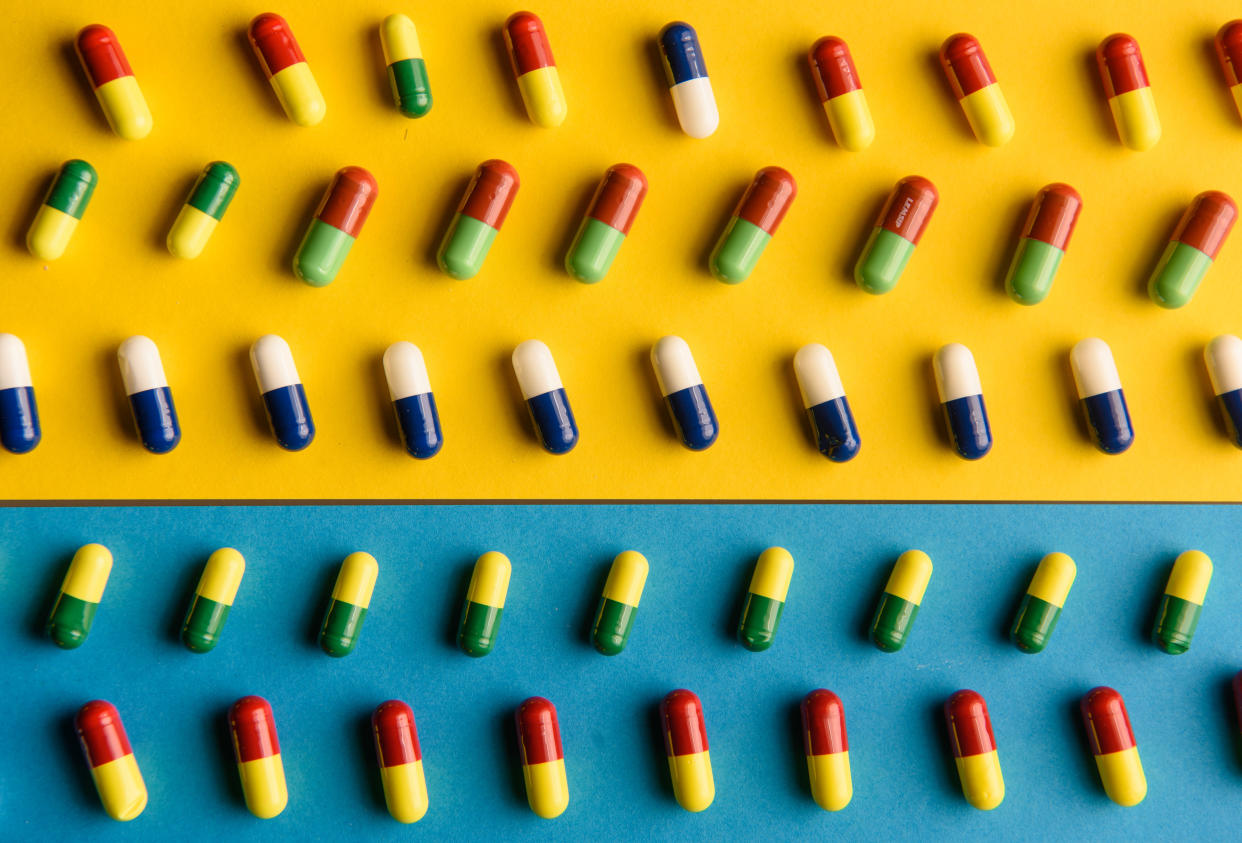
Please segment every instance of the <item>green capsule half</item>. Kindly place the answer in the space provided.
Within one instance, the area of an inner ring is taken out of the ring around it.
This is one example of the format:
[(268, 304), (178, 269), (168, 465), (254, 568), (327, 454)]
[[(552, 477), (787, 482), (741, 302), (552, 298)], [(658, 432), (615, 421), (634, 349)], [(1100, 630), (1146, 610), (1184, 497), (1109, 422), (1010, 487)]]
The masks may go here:
[(199, 579), (194, 596), (184, 620), (181, 635), (184, 645), (194, 653), (203, 653), (210, 651), (218, 644), (222, 630), (236, 596), (245, 568), (244, 557), (233, 548), (220, 548), (211, 555)]
[(917, 550), (908, 550), (901, 555), (894, 566), (877, 607), (871, 630), (872, 640), (878, 648), (886, 652), (896, 652), (904, 646), (926, 590), (932, 571), (932, 563), (927, 554)]
[(319, 643), (325, 653), (334, 657), (343, 657), (353, 652), (357, 645), (378, 575), (378, 564), (372, 555), (362, 552), (355, 552), (346, 557), (340, 569), (320, 632)]
[(1070, 557), (1063, 553), (1049, 553), (1042, 559), (1022, 600), (1011, 631), (1011, 640), (1023, 652), (1034, 654), (1040, 652), (1046, 647), (1061, 613), (1063, 606), (1076, 575), (1076, 565)]
[(1213, 259), (1200, 250), (1181, 242), (1171, 241), (1166, 248), (1149, 281), (1149, 296), (1156, 304), (1169, 309), (1180, 308), (1189, 302), (1212, 264)]
[(711, 272), (720, 281), (731, 284), (736, 284), (746, 280), (757, 265), (758, 261), (772, 236), (754, 224), (734, 216), (718, 240), (709, 260)]
[(855, 283), (865, 291), (877, 295), (889, 292), (896, 286), (915, 249), (915, 244), (900, 235), (877, 225), (869, 237), (855, 269)]
[(768, 649), (773, 643), (787, 595), (794, 567), (794, 561), (790, 553), (783, 548), (773, 547), (764, 551), (760, 556), (753, 573), (738, 628), (738, 640), (749, 650), (756, 652)]
[(64, 649), (74, 649), (84, 643), (90, 631), (109, 576), (113, 561), (110, 551), (104, 546), (97, 544), (86, 544), (76, 552), (62, 583), (61, 588), (46, 625), (46, 632), (56, 644)]
[(380, 27), (381, 44), (390, 84), (397, 107), (406, 117), (416, 118), (424, 116), (431, 110), (432, 100), (427, 72), (415, 24), (407, 15), (393, 14), (385, 18)]
[(455, 279), (466, 280), (475, 276), (481, 270), (492, 245), (499, 231), (472, 217), (462, 214), (457, 214), (442, 244), (437, 257), (437, 262), (441, 270)]
[(463, 652), (472, 657), (486, 656), (493, 650), (496, 642), (511, 573), (511, 564), (507, 557), (500, 553), (492, 551), (484, 554), (477, 560), (472, 574), (459, 625), (458, 643)]
[(1197, 626), (1212, 573), (1212, 564), (1208, 555), (1196, 550), (1181, 553), (1174, 564), (1160, 604), (1152, 637), (1161, 649), (1170, 654), (1183, 654), (1190, 648)]
[(73, 159), (63, 164), (43, 204), (56, 209), (76, 219), (81, 219), (90, 201), (98, 181), (97, 172), (89, 163), (79, 159)]
[(566, 270), (576, 279), (585, 283), (595, 283), (602, 280), (607, 274), (625, 238), (624, 234), (616, 229), (594, 218), (587, 217), (579, 229), (566, 258)]
[(1038, 304), (1046, 298), (1050, 291), (1064, 253), (1059, 249), (1038, 239), (1028, 237), (1021, 240), (1005, 280), (1006, 291), (1015, 302), (1026, 305)]
[(606, 581), (593, 625), (592, 640), (597, 651), (605, 655), (616, 655), (623, 651), (631, 633), (637, 609), (649, 570), (648, 562), (642, 554), (632, 550), (623, 552), (615, 558)]
[(293, 260), (293, 271), (298, 278), (313, 286), (325, 286), (333, 281), (345, 262), (355, 238), (319, 219), (314, 219), (308, 229)]

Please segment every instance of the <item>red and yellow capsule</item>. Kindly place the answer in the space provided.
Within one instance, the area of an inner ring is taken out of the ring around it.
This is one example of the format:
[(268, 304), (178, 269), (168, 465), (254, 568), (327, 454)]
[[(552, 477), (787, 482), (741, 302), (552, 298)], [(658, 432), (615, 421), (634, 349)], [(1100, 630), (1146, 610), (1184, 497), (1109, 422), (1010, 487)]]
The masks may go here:
[(1004, 797), (1004, 784), (994, 736), (986, 704), (981, 695), (971, 690), (964, 689), (953, 694), (945, 703), (944, 710), (952, 748), (965, 798), (976, 809), (987, 811), (1000, 805)]
[(241, 698), (230, 708), (229, 721), (241, 784), (247, 807), (254, 816), (264, 819), (275, 817), (283, 811), (288, 801), (287, 787), (272, 709), (268, 701), (261, 697), (252, 695)]
[(1161, 138), (1161, 125), (1145, 67), (1137, 41), (1130, 35), (1119, 33), (1107, 37), (1097, 49), (1097, 63), (1110, 109), (1122, 144), (1133, 150), (1142, 151), (1152, 148)]
[(1081, 708), (1091, 751), (1095, 759), (1106, 794), (1113, 802), (1124, 807), (1137, 805), (1146, 797), (1147, 785), (1128, 715), (1121, 695), (1112, 688), (1101, 686), (1093, 689), (1082, 699)]
[(807, 695), (801, 705), (801, 713), (805, 751), (812, 795), (819, 806), (828, 811), (839, 811), (848, 805), (852, 797), (852, 782), (845, 721), (842, 703), (837, 694), (825, 689), (817, 689)]
[(372, 722), (376, 751), (387, 807), (393, 818), (402, 823), (415, 823), (425, 815), (429, 804), (421, 753), (413, 712), (407, 704), (399, 700), (389, 700), (379, 705), (373, 713)]
[(955, 96), (959, 102), (977, 139), (988, 146), (1001, 146), (1011, 139), (1015, 130), (1015, 124), (1006, 100), (977, 38), (964, 32), (952, 36), (945, 41), (940, 50), (940, 61)]
[(515, 717), (524, 780), (530, 807), (535, 814), (546, 819), (556, 818), (565, 811), (569, 802), (567, 777), (556, 709), (550, 701), (541, 697), (530, 697), (518, 707)]
[(678, 803), (687, 811), (698, 812), (705, 810), (714, 800), (715, 790), (701, 700), (692, 692), (683, 688), (670, 692), (661, 702), (660, 711), (673, 790)]
[(326, 104), (308, 63), (287, 21), (277, 13), (263, 13), (254, 18), (249, 26), (249, 41), (287, 116), (298, 125), (309, 127), (319, 125), (326, 113)]
[(1242, 116), (1242, 58), (1242, 20), (1233, 20), (1221, 27), (1215, 38), (1216, 53), (1227, 83), (1240, 116)]
[(550, 128), (563, 124), (567, 114), (567, 105), (558, 71), (545, 28), (539, 17), (527, 10), (510, 15), (504, 26), (504, 38), (514, 73), (528, 116), (537, 125)]
[(874, 141), (875, 127), (853, 59), (845, 41), (836, 37), (824, 37), (815, 42), (810, 51), (808, 58), (817, 89), (835, 139), (840, 146), (850, 151), (862, 151)]
[(147, 805), (148, 793), (140, 772), (130, 743), (117, 710), (112, 704), (102, 700), (95, 700), (82, 705), (75, 718), (75, 727), (93, 779), (105, 811), (116, 821), (129, 821), (140, 815)]
[(134, 140), (146, 137), (153, 128), (153, 118), (133, 72), (114, 32), (103, 24), (93, 24), (83, 28), (77, 36), (76, 51), (106, 118), (114, 133), (125, 139)]

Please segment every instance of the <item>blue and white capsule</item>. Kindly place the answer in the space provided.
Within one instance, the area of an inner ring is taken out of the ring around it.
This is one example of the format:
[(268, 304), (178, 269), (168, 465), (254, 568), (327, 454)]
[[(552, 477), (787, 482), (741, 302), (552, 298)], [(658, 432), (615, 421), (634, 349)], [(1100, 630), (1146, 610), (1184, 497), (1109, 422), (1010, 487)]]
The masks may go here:
[(391, 345), (384, 354), (383, 363), (393, 407), (403, 444), (407, 452), (416, 459), (427, 459), (436, 455), (443, 445), (442, 430), (423, 355), (418, 347), (408, 341), (400, 341)]
[(1205, 361), (1214, 392), (1229, 434), (1235, 445), (1242, 449), (1242, 339), (1232, 334), (1223, 334), (1212, 339), (1204, 349)]
[(663, 28), (659, 36), (660, 48), (673, 102), (682, 130), (691, 138), (707, 138), (715, 132), (719, 123), (718, 109), (696, 31), (685, 22), (673, 22)]
[(1120, 379), (1111, 350), (1103, 340), (1096, 338), (1086, 338), (1076, 344), (1070, 352), (1071, 368), (1088, 429), (1097, 447), (1106, 454), (1121, 454), (1133, 444), (1134, 434)]
[(794, 367), (801, 395), (818, 449), (825, 457), (835, 462), (847, 462), (857, 455), (861, 441), (835, 362), (829, 350), (821, 344), (811, 343), (800, 348), (794, 358)]
[(315, 428), (303, 385), (297, 371), (289, 345), (283, 338), (270, 333), (259, 338), (251, 347), (250, 356), (258, 387), (263, 399), (271, 430), (279, 446), (290, 451), (300, 451), (309, 446), (315, 437)]
[(968, 460), (978, 460), (990, 451), (993, 442), (979, 375), (972, 353), (963, 344), (951, 343), (940, 348), (934, 356), (933, 365), (936, 384), (951, 444), (960, 456)]
[(656, 377), (677, 434), (688, 449), (699, 452), (716, 442), (719, 431), (719, 424), (691, 351), (685, 340), (671, 334), (660, 339), (652, 348), (651, 358)]
[(152, 340), (142, 335), (135, 335), (122, 342), (118, 350), (118, 360), (125, 389), (129, 399), (137, 433), (144, 447), (152, 453), (163, 454), (172, 451), (181, 441), (181, 429), (170, 389), (166, 378), (158, 348)]
[(23, 454), (32, 450), (39, 444), (41, 437), (40, 423), (25, 346), (17, 336), (0, 332), (0, 445), (14, 454)]
[(579, 431), (558, 371), (549, 348), (540, 340), (530, 339), (518, 345), (511, 356), (516, 377), (531, 416), (537, 436), (545, 449), (552, 454), (566, 454), (578, 443)]

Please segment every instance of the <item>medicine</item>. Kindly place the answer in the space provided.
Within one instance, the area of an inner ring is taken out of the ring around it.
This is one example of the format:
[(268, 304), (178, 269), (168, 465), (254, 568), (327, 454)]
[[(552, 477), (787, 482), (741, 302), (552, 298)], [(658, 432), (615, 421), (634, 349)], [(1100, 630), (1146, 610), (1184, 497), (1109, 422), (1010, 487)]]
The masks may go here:
[(169, 453), (181, 440), (181, 429), (158, 349), (153, 341), (143, 335), (135, 335), (124, 341), (118, 348), (118, 360), (125, 389), (128, 396), (137, 433), (144, 447), (154, 454)]
[(796, 184), (791, 174), (780, 167), (765, 167), (759, 171), (739, 202), (710, 256), (709, 263), (712, 274), (722, 282), (734, 284), (744, 281), (755, 268), (761, 255), (785, 216), (797, 193)]
[(567, 114), (567, 105), (558, 71), (543, 23), (534, 13), (523, 11), (511, 15), (504, 25), (504, 38), (521, 96), (530, 120), (538, 126), (550, 128), (563, 124)]
[(1238, 208), (1229, 196), (1219, 191), (1207, 191), (1196, 196), (1181, 218), (1149, 281), (1148, 294), (1156, 304), (1166, 308), (1177, 308), (1189, 303), (1200, 283), (1212, 265), (1238, 217)]
[(1048, 554), (1041, 560), (1022, 600), (1010, 633), (1011, 639), (1020, 651), (1032, 654), (1042, 652), (1050, 639), (1076, 575), (1076, 566), (1071, 557), (1064, 553), (1054, 552)]
[(1191, 646), (1213, 570), (1213, 566), (1209, 557), (1201, 551), (1189, 550), (1180, 553), (1173, 566), (1158, 610), (1152, 638), (1164, 652), (1175, 655), (1185, 653)]
[(794, 357), (794, 368), (803, 402), (817, 447), (824, 456), (835, 462), (847, 462), (856, 456), (861, 446), (860, 436), (833, 358), (829, 350), (821, 344), (813, 343), (801, 347)]
[(1004, 784), (994, 735), (985, 701), (976, 691), (960, 689), (945, 702), (944, 710), (952, 749), (965, 798), (975, 808), (985, 811), (991, 810), (1000, 805), (1004, 797)]
[(1242, 67), (1242, 20), (1233, 20), (1221, 27), (1215, 37), (1216, 53), (1229, 88), (1240, 116), (1242, 116), (1242, 90), (1239, 72)]
[(241, 785), (247, 807), (254, 816), (263, 819), (275, 817), (283, 811), (288, 801), (288, 792), (272, 709), (267, 700), (258, 696), (246, 696), (236, 701), (229, 711), (229, 722)]
[(1060, 183), (1053, 183), (1042, 188), (1037, 195), (1026, 219), (1022, 235), (1005, 279), (1005, 288), (1011, 298), (1019, 304), (1032, 305), (1042, 302), (1050, 291), (1082, 207), (1081, 196), (1073, 187)]
[(240, 182), (236, 169), (225, 161), (216, 161), (208, 164), (200, 175), (178, 215), (167, 237), (167, 248), (173, 256), (185, 259), (194, 259), (200, 255), (235, 195)]
[(67, 571), (46, 625), (46, 631), (56, 645), (64, 649), (73, 649), (82, 645), (88, 636), (104, 592), (113, 562), (112, 554), (106, 547), (94, 543), (84, 545), (77, 550)]
[(836, 694), (826, 689), (818, 689), (809, 693), (800, 705), (802, 728), (811, 792), (817, 804), (826, 811), (834, 812), (844, 809), (852, 799), (852, 784), (846, 728), (842, 702)]
[(698, 697), (690, 690), (678, 689), (669, 693), (661, 702), (660, 711), (673, 790), (677, 801), (682, 808), (691, 812), (701, 812), (710, 806), (716, 796), (702, 705)]
[(98, 24), (93, 24), (83, 28), (77, 36), (76, 49), (79, 59), (108, 122), (114, 133), (127, 140), (138, 140), (146, 137), (153, 129), (153, 118), (133, 72), (114, 32), (108, 27)]
[(23, 454), (33, 450), (41, 441), (41, 428), (25, 346), (19, 338), (12, 334), (0, 333), (0, 445), (13, 454)]
[(466, 280), (478, 274), (509, 211), (520, 185), (518, 174), (510, 164), (498, 159), (491, 159), (479, 165), (467, 188), (438, 252), (437, 262), (441, 270), (455, 279)]
[(545, 819), (553, 819), (561, 815), (569, 805), (569, 793), (563, 751), (556, 709), (550, 701), (541, 697), (530, 697), (516, 709), (515, 720), (524, 781), (530, 808), (538, 816)]
[(567, 271), (577, 280), (587, 283), (596, 283), (606, 276), (637, 215), (648, 189), (647, 181), (642, 171), (633, 165), (621, 163), (609, 168), (595, 193), (588, 211), (571, 245), (566, 260)]
[(286, 450), (297, 451), (305, 449), (314, 440), (315, 430), (304, 388), (295, 366), (290, 348), (286, 341), (277, 335), (270, 334), (260, 337), (252, 346), (250, 352), (251, 363), (264, 404), (271, 430), (278, 444)]
[(975, 37), (964, 32), (949, 37), (940, 48), (940, 62), (954, 94), (965, 114), (972, 131), (979, 142), (994, 147), (1004, 145), (1014, 136), (1015, 123), (1005, 98), (979, 42)]
[(624, 650), (632, 630), (638, 606), (649, 570), (649, 563), (643, 555), (635, 551), (627, 550), (617, 555), (613, 562), (606, 580), (593, 624), (592, 639), (596, 650), (604, 655), (617, 655)]
[(1081, 701), (1081, 709), (1091, 751), (1095, 759), (1105, 792), (1112, 801), (1124, 807), (1135, 806), (1144, 800), (1147, 790), (1147, 784), (1128, 715), (1121, 695), (1112, 688), (1101, 686), (1091, 690)]
[(385, 799), (390, 814), (397, 821), (408, 824), (415, 823), (425, 815), (429, 801), (413, 710), (401, 700), (389, 700), (376, 707), (371, 719), (377, 757)]
[(579, 432), (551, 352), (543, 342), (533, 339), (525, 341), (516, 347), (512, 355), (512, 362), (519, 386), (525, 400), (537, 435), (544, 448), (551, 454), (565, 454), (572, 450), (578, 442)]
[(63, 255), (89, 203), (98, 182), (98, 177), (94, 168), (85, 161), (74, 159), (65, 162), (61, 167), (42, 203), (28, 232), (26, 240), (28, 250), (32, 256), (44, 261), (56, 260)]
[(391, 14), (384, 19), (380, 28), (381, 46), (396, 107), (405, 117), (418, 118), (429, 113), (433, 102), (425, 63), (416, 27), (413, 21), (405, 14)]
[(957, 343), (949, 343), (936, 352), (933, 362), (936, 384), (950, 440), (957, 453), (966, 460), (977, 460), (986, 455), (992, 447), (992, 437), (978, 373), (972, 353), (965, 346)]
[(301, 126), (312, 127), (322, 122), (326, 113), (326, 104), (308, 64), (286, 20), (273, 12), (257, 15), (250, 23), (249, 39), (256, 56), (282, 107), (289, 119)]
[(337, 172), (320, 202), (313, 219), (293, 259), (293, 274), (311, 286), (322, 287), (332, 282), (342, 267), (374, 204), (378, 189), (374, 177), (365, 168), (348, 165)]
[(495, 647), (511, 574), (511, 562), (505, 555), (494, 551), (489, 551), (478, 558), (472, 573), (459, 625), (458, 643), (463, 652), (472, 657), (482, 657), (488, 655)]
[(1097, 63), (1110, 110), (1122, 144), (1133, 150), (1142, 151), (1154, 147), (1161, 137), (1161, 125), (1138, 43), (1133, 37), (1125, 34), (1114, 34), (1105, 39), (1096, 50)]
[(837, 143), (843, 148), (852, 151), (862, 151), (871, 145), (875, 136), (875, 128), (866, 98), (852, 57), (845, 41), (836, 37), (824, 37), (815, 42), (808, 55), (808, 60), (824, 110)]
[(932, 562), (927, 554), (918, 550), (906, 550), (897, 560), (891, 572), (876, 610), (871, 629), (872, 640), (879, 649), (886, 652), (898, 652), (905, 644), (922, 601), (932, 573)]
[(427, 459), (439, 453), (443, 444), (443, 437), (436, 404), (422, 353), (418, 347), (409, 342), (401, 341), (393, 344), (386, 350), (383, 360), (389, 391), (401, 438), (407, 452), (416, 459)]
[(123, 822), (133, 820), (142, 813), (148, 803), (148, 793), (118, 711), (111, 703), (101, 700), (94, 700), (82, 706), (76, 714), (74, 722), (80, 743), (105, 812), (113, 819)]
[(670, 335), (660, 339), (652, 348), (651, 358), (657, 381), (676, 432), (685, 447), (693, 451), (703, 451), (716, 441), (719, 431), (718, 422), (689, 347), (681, 337)]
[(1109, 346), (1099, 338), (1087, 338), (1078, 342), (1071, 351), (1070, 362), (1080, 402), (1088, 428), (1097, 447), (1106, 454), (1119, 454), (1127, 450), (1134, 442), (1134, 434), (1119, 376)]
[(865, 245), (855, 269), (855, 283), (865, 291), (877, 295), (889, 292), (896, 286), (924, 232), (938, 203), (938, 192), (929, 180), (919, 176), (909, 176), (899, 181), (882, 208), (874, 228)]
[(719, 123), (718, 109), (696, 31), (686, 22), (674, 22), (665, 26), (659, 33), (660, 50), (667, 80), (677, 116), (683, 132), (692, 138), (707, 138), (715, 132)]
[(319, 635), (319, 643), (325, 653), (334, 657), (343, 657), (353, 652), (357, 645), (362, 625), (367, 613), (378, 574), (378, 565), (374, 557), (364, 552), (355, 552), (347, 556), (340, 568)]
[(779, 547), (771, 547), (762, 552), (754, 569), (742, 611), (738, 629), (738, 638), (744, 647), (754, 653), (768, 649), (773, 643), (786, 599), (794, 568), (793, 556), (786, 549)]
[(1223, 334), (1210, 341), (1204, 349), (1205, 361), (1218, 405), (1221, 411), (1228, 434), (1235, 445), (1242, 449), (1242, 339), (1230, 334)]
[(204, 653), (211, 651), (219, 642), (223, 628), (235, 599), (245, 571), (245, 563), (243, 555), (233, 548), (225, 547), (217, 550), (211, 554), (200, 577), (191, 603), (182, 626), (181, 635), (182, 642), (191, 652)]

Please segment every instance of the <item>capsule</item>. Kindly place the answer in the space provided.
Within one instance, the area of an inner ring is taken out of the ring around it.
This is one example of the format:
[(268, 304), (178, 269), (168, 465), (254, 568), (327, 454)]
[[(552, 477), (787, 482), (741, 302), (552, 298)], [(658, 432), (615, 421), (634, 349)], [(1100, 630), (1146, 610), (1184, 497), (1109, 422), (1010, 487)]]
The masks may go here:
[(1204, 351), (1205, 361), (1217, 403), (1220, 408), (1228, 434), (1235, 445), (1242, 449), (1242, 339), (1230, 334), (1224, 334), (1216, 337), (1207, 344)]
[(391, 14), (384, 19), (380, 27), (381, 46), (395, 105), (402, 114), (410, 118), (418, 118), (426, 115), (432, 107), (432, 98), (427, 71), (416, 27), (413, 21), (405, 14)]
[(975, 37), (965, 33), (959, 33), (950, 37), (943, 43), (939, 54), (941, 66), (977, 140), (986, 145), (994, 147), (1004, 145), (1014, 136), (1015, 124), (1006, 100), (979, 42)]
[(779, 167), (765, 167), (759, 171), (737, 205), (729, 222), (719, 239), (709, 258), (711, 272), (720, 281), (731, 284), (739, 283), (745, 280), (755, 268), (761, 255), (785, 216), (797, 193), (796, 183), (790, 173)]
[(673, 790), (677, 801), (682, 808), (691, 812), (699, 812), (708, 808), (714, 799), (715, 791), (702, 705), (697, 695), (688, 690), (678, 689), (669, 693), (661, 702), (660, 711)]
[(932, 573), (932, 562), (927, 554), (918, 550), (906, 550), (897, 560), (891, 572), (877, 607), (871, 629), (872, 640), (879, 649), (886, 652), (897, 652), (905, 645), (923, 598)]
[(518, 345), (512, 355), (512, 362), (519, 385), (526, 402), (536, 433), (543, 447), (552, 454), (565, 454), (572, 450), (578, 442), (579, 432), (560, 377), (550, 351), (542, 341), (531, 339)]
[(1039, 653), (1047, 646), (1076, 575), (1076, 566), (1071, 557), (1064, 553), (1054, 552), (1048, 554), (1041, 560), (1022, 600), (1009, 636), (1017, 648), (1026, 653)]
[(418, 347), (409, 342), (401, 341), (393, 344), (386, 350), (383, 360), (389, 391), (401, 438), (407, 452), (416, 459), (427, 459), (439, 453), (443, 444), (443, 437), (436, 404), (422, 353)]
[(885, 203), (855, 267), (855, 281), (860, 288), (872, 294), (886, 294), (895, 287), (921, 238), (938, 203), (938, 192), (929, 180), (919, 176), (909, 176), (899, 181)]
[(28, 250), (32, 256), (44, 261), (56, 260), (63, 255), (89, 203), (98, 182), (98, 176), (94, 168), (85, 161), (75, 159), (64, 162), (56, 175), (28, 231), (26, 241)]
[(282, 107), (289, 119), (301, 126), (309, 127), (319, 125), (326, 113), (326, 104), (315, 79), (287, 21), (279, 15), (271, 13), (257, 15), (250, 23), (249, 38), (252, 48)]
[(934, 358), (934, 373), (941, 404), (950, 440), (957, 453), (966, 460), (977, 460), (986, 455), (992, 447), (992, 438), (979, 376), (972, 353), (965, 346), (957, 343), (950, 343), (940, 348)]
[(561, 815), (569, 805), (569, 794), (564, 757), (556, 709), (550, 701), (541, 697), (530, 697), (516, 709), (515, 720), (523, 774), (530, 809), (541, 818), (552, 819)]
[(1175, 655), (1185, 653), (1190, 647), (1199, 619), (1213, 569), (1211, 559), (1201, 551), (1188, 550), (1179, 554), (1173, 566), (1162, 597), (1153, 630), (1153, 639), (1164, 652)]
[(1121, 143), (1128, 148), (1138, 151), (1151, 149), (1161, 138), (1161, 125), (1138, 43), (1132, 36), (1118, 33), (1110, 36), (1101, 43), (1096, 52), (1097, 63), (1110, 109)]
[(76, 43), (77, 54), (107, 120), (114, 133), (127, 140), (144, 139), (153, 129), (153, 118), (133, 72), (114, 32), (102, 24), (93, 24), (83, 28), (78, 35)]
[(719, 424), (688, 345), (682, 338), (670, 335), (660, 339), (652, 348), (651, 359), (658, 383), (675, 430), (685, 447), (693, 451), (703, 451), (716, 441), (719, 431)]
[(1134, 442), (1134, 433), (1120, 380), (1110, 348), (1104, 341), (1097, 338), (1086, 338), (1075, 345), (1070, 353), (1071, 366), (1086, 424), (1097, 447), (1106, 454), (1118, 454), (1127, 450)]
[(1239, 70), (1242, 66), (1242, 20), (1233, 20), (1221, 27), (1215, 37), (1215, 45), (1217, 56), (1229, 88), (1240, 116), (1242, 116), (1242, 89), (1240, 85)]
[(283, 811), (288, 801), (288, 792), (272, 709), (268, 701), (258, 696), (246, 696), (236, 701), (229, 711), (229, 722), (241, 785), (247, 807), (254, 816), (263, 819), (275, 817)]
[(597, 651), (605, 655), (618, 655), (625, 647), (632, 630), (637, 610), (649, 569), (649, 564), (646, 558), (636, 551), (628, 550), (619, 554), (614, 560), (606, 580), (593, 625), (592, 640)]
[(297, 451), (305, 449), (314, 440), (315, 428), (303, 385), (297, 371), (290, 348), (286, 341), (277, 335), (269, 334), (259, 338), (251, 347), (250, 356), (258, 387), (263, 399), (271, 430), (278, 444), (286, 450)]
[(497, 159), (482, 162), (476, 170), (457, 209), (453, 220), (438, 251), (437, 262), (441, 270), (455, 279), (464, 280), (474, 277), (480, 271), (500, 228), (509, 212), (520, 185), (520, 180), (515, 169), (507, 162)]
[(378, 574), (378, 565), (374, 557), (364, 552), (355, 552), (347, 556), (339, 570), (329, 605), (320, 630), (319, 643), (325, 653), (334, 657), (343, 657), (353, 652), (357, 645), (362, 625), (367, 613)]
[(527, 10), (510, 15), (504, 26), (504, 39), (526, 111), (531, 121), (541, 127), (551, 128), (563, 124), (567, 114), (567, 104), (546, 31), (540, 18)]
[(425, 815), (429, 803), (421, 752), (413, 711), (407, 704), (399, 700), (389, 700), (376, 707), (371, 719), (377, 757), (386, 803), (390, 814), (397, 821), (408, 824), (415, 823)]
[(374, 177), (365, 168), (348, 165), (337, 172), (320, 202), (315, 215), (293, 259), (293, 274), (311, 286), (322, 287), (332, 282), (342, 267), (374, 204), (378, 189)]
[(811, 790), (816, 803), (825, 810), (834, 812), (843, 809), (851, 801), (853, 792), (845, 721), (842, 702), (836, 694), (826, 689), (817, 689), (807, 695), (800, 705), (804, 744)]
[(65, 575), (58, 595), (46, 624), (46, 632), (57, 645), (64, 649), (74, 649), (84, 643), (90, 631), (112, 567), (113, 557), (106, 547), (94, 543), (81, 546), (76, 552)]
[(753, 653), (768, 649), (773, 643), (786, 599), (794, 568), (793, 556), (786, 549), (779, 547), (771, 547), (762, 552), (754, 569), (742, 611), (737, 634), (741, 644)]
[(245, 563), (243, 555), (233, 548), (225, 547), (217, 550), (210, 555), (198, 582), (194, 596), (182, 625), (181, 638), (186, 648), (196, 653), (204, 653), (214, 649), (217, 644), (241, 583), (245, 568)]
[(459, 624), (458, 643), (463, 652), (472, 657), (481, 657), (491, 653), (495, 646), (511, 574), (511, 562), (505, 555), (491, 550), (479, 557), (473, 570)]
[(596, 191), (587, 214), (575, 236), (566, 258), (566, 268), (575, 279), (588, 283), (598, 282), (606, 276), (637, 215), (648, 189), (647, 181), (642, 171), (632, 165), (622, 163), (609, 168)]
[(707, 138), (715, 132), (719, 123), (719, 116), (716, 102), (697, 33), (688, 23), (674, 22), (663, 27), (658, 37), (664, 69), (677, 116), (683, 132), (693, 138)]
[(142, 813), (148, 803), (148, 792), (118, 711), (111, 703), (101, 700), (93, 700), (82, 706), (77, 713), (74, 721), (79, 740), (94, 783), (106, 813), (115, 820), (123, 822), (133, 820)]
[(0, 445), (13, 454), (23, 454), (33, 450), (41, 441), (41, 428), (25, 346), (17, 336), (0, 332)]
[(1112, 688), (1101, 686), (1091, 690), (1081, 701), (1081, 709), (1091, 751), (1095, 759), (1106, 794), (1113, 802), (1124, 807), (1138, 805), (1147, 793), (1147, 784), (1128, 715), (1121, 695)]
[(167, 248), (173, 256), (185, 259), (194, 259), (200, 255), (234, 197), (240, 182), (239, 175), (233, 166), (223, 161), (216, 161), (208, 164), (198, 178), (167, 236)]
[(163, 454), (172, 451), (181, 440), (181, 431), (171, 392), (167, 382), (158, 349), (153, 341), (143, 335), (135, 335), (124, 341), (118, 348), (118, 360), (125, 389), (129, 399), (137, 433), (144, 447), (152, 453)]
[(1041, 188), (1027, 216), (1022, 235), (1005, 279), (1005, 287), (1010, 297), (1019, 304), (1032, 305), (1042, 302), (1050, 291), (1082, 207), (1081, 196), (1073, 187), (1061, 183), (1054, 183)]
[(981, 695), (971, 690), (959, 690), (945, 702), (944, 710), (952, 749), (965, 798), (975, 808), (985, 811), (991, 810), (1000, 805), (1004, 797), (1004, 784), (994, 736), (986, 704)]
[(1181, 307), (1189, 302), (1214, 261), (1238, 216), (1237, 206), (1229, 196), (1219, 191), (1207, 191), (1196, 196), (1181, 218), (1149, 281), (1148, 294), (1156, 304), (1169, 309)]
[(860, 436), (833, 358), (829, 350), (821, 344), (811, 343), (800, 348), (794, 358), (794, 368), (803, 402), (817, 447), (824, 456), (835, 462), (847, 462), (857, 455), (861, 444)]
[(807, 56), (817, 89), (835, 139), (842, 148), (852, 151), (863, 151), (874, 141), (875, 128), (856, 67), (845, 40), (835, 37), (824, 37), (815, 42)]

